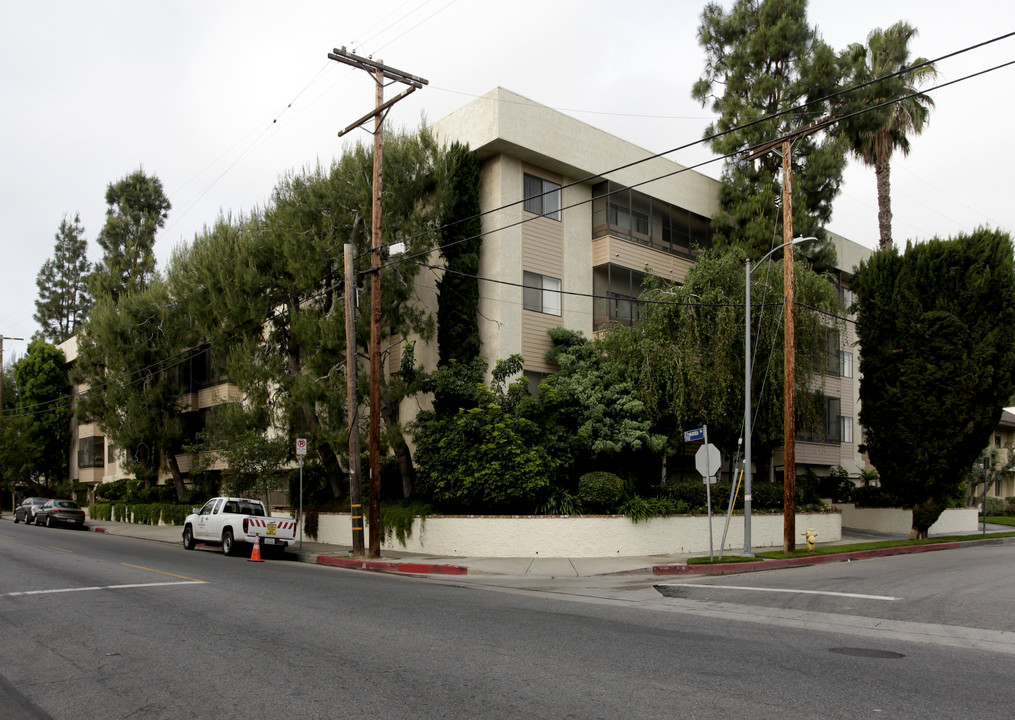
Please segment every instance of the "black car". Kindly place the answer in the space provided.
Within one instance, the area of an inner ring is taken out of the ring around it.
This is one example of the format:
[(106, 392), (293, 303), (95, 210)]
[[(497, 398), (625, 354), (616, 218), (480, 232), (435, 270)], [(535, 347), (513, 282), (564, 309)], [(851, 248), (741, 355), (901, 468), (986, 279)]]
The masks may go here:
[(71, 500), (55, 499), (48, 501), (40, 508), (35, 511), (35, 525), (45, 524), (48, 528), (58, 524), (65, 524), (79, 529), (84, 527), (85, 513), (83, 509)]
[(27, 524), (32, 524), (35, 520), (35, 513), (50, 499), (41, 497), (27, 497), (14, 509), (14, 522), (17, 523), (23, 521)]

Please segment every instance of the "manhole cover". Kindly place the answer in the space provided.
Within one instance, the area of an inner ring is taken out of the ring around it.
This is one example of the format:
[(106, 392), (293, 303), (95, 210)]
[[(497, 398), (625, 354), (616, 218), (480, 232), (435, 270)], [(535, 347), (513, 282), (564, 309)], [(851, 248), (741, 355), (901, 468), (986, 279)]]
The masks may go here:
[(829, 648), (830, 652), (850, 656), (859, 657), (889, 659), (896, 659), (905, 657), (905, 655), (900, 653), (889, 651), (865, 648), (839, 647), (841, 648)]

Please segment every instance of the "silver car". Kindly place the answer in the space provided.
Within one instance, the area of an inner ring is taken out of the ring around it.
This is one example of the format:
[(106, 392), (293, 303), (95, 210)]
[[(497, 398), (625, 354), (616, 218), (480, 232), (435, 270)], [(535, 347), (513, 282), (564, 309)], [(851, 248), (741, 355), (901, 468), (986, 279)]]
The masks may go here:
[(17, 523), (22, 521), (28, 524), (34, 523), (36, 512), (50, 499), (41, 497), (27, 497), (14, 509), (14, 522)]

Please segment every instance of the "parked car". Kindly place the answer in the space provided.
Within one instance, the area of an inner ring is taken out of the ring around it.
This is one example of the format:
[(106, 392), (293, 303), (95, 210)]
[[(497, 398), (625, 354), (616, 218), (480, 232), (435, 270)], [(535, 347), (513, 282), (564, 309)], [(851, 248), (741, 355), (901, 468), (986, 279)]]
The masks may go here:
[(71, 500), (55, 499), (48, 501), (36, 511), (34, 521), (36, 525), (44, 524), (48, 527), (52, 527), (57, 524), (63, 524), (80, 529), (84, 527), (85, 515), (84, 510)]
[(27, 497), (15, 508), (14, 515), (14, 522), (17, 523), (23, 521), (27, 524), (33, 523), (35, 519), (35, 513), (50, 499), (41, 497)]

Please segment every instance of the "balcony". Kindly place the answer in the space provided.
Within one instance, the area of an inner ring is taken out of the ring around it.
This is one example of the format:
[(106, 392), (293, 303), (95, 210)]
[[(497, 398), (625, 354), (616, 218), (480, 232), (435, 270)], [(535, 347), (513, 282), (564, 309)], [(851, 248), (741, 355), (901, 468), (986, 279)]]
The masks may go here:
[(674, 255), (693, 261), (697, 256), (697, 248), (707, 248), (711, 246), (709, 225), (709, 219), (679, 207), (609, 181), (605, 181), (593, 187), (592, 218), (593, 238), (612, 237), (639, 244), (667, 254)]

